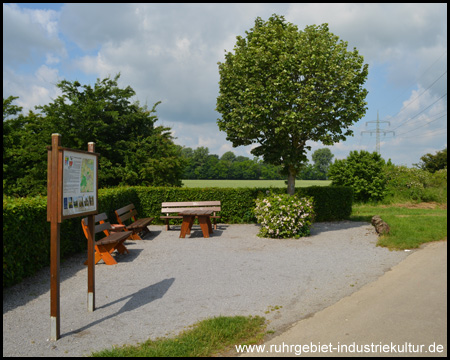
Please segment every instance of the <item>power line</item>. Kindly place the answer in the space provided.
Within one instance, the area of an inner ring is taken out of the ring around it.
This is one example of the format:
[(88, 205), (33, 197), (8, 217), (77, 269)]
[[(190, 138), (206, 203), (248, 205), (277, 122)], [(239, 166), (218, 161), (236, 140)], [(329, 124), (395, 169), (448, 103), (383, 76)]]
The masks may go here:
[(414, 116), (406, 120), (394, 129), (395, 130), (399, 128), (399, 127), (403, 125), (407, 122), (413, 119), (419, 115), (432, 106), (446, 96), (447, 96), (447, 93), (444, 94), (444, 95), (439, 98), (439, 99), (435, 101), (430, 105), (418, 113)]
[(445, 127), (433, 130), (430, 131), (419, 135), (410, 136), (406, 137), (403, 137), (403, 139), (408, 139), (412, 138), (423, 137), (437, 134), (441, 134), (443, 129), (444, 130), (448, 128), (447, 127), (446, 125)]
[(407, 133), (411, 132), (428, 125), (433, 122), (438, 120), (446, 116), (448, 114), (445, 114), (441, 116), (431, 121), (430, 121), (423, 125), (411, 130), (398, 134), (397, 136), (400, 136)]
[(409, 106), (415, 102), (417, 100), (428, 90), (441, 78), (447, 73), (447, 70), (442, 74), (430, 85), (420, 94), (399, 111), (394, 117), (396, 116), (403, 111)]
[[(411, 83), (408, 87), (410, 87), (416, 84), (431, 68), (447, 53), (447, 50), (445, 50), (427, 69)], [(393, 102), (396, 102), (401, 96), (405, 94), (408, 90), (405, 90), (399, 95), (386, 105), (383, 107), (388, 108), (390, 107)]]
[(379, 155), (380, 153), (380, 135), (382, 132), (385, 136), (388, 133), (393, 133), (395, 137), (395, 132), (393, 131), (386, 130), (382, 130), (379, 128), (379, 124), (382, 123), (388, 123), (390, 127), (390, 122), (388, 121), (380, 121), (379, 118), (379, 112), (377, 109), (377, 120), (375, 121), (367, 121), (366, 124), (375, 122), (376, 124), (376, 129), (372, 130), (361, 131), (361, 135), (364, 133), (371, 133), (369, 134), (375, 133), (376, 135), (376, 151)]
[[(446, 114), (447, 110), (445, 110), (441, 112), (433, 115), (433, 116), (448, 115)], [(424, 119), (419, 119), (415, 121), (409, 123), (410, 127), (413, 124), (415, 124), (419, 122), (422, 122), (423, 120)]]

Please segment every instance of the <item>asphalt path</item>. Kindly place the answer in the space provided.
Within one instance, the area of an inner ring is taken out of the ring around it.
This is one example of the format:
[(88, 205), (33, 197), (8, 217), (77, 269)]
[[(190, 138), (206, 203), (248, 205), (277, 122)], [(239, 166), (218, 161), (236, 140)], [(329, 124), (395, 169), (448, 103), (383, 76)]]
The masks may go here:
[(263, 348), (254, 349), (242, 356), (324, 356), (328, 357), (339, 356), (368, 356), (447, 357), (447, 240), (428, 244), (404, 260), (377, 280), (366, 285), (358, 291), (308, 318), (293, 324), (290, 329), (263, 344)]

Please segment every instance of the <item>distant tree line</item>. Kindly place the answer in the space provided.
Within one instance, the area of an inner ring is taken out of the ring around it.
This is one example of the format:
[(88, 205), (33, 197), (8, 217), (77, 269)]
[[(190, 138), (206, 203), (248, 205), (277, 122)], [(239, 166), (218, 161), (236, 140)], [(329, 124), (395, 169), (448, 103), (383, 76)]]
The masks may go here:
[[(237, 156), (231, 151), (226, 152), (220, 157), (215, 154), (210, 154), (208, 147), (199, 147), (195, 149), (188, 147), (182, 147), (181, 152), (185, 162), (185, 168), (183, 174), (183, 179), (219, 179), (242, 180), (284, 180), (286, 177), (282, 173), (282, 167), (267, 163), (255, 157), (253, 159), (243, 156)], [(328, 148), (323, 148), (315, 151), (312, 156), (313, 164), (311, 164), (307, 161), (297, 175), (297, 179), (302, 180), (326, 180), (328, 169), (333, 156)]]

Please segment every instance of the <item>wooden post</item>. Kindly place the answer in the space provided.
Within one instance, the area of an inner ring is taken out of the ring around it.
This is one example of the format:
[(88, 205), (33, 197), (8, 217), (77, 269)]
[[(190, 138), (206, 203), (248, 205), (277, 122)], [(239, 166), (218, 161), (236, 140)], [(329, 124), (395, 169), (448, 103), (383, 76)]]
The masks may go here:
[(50, 270), (51, 274), (50, 283), (50, 297), (51, 302), (50, 307), (51, 329), (50, 339), (56, 342), (60, 337), (60, 248), (60, 234), (61, 212), (61, 194), (62, 164), (61, 154), (59, 148), (61, 145), (61, 134), (52, 134), (52, 139), (51, 152), (48, 157), (51, 163), (47, 168), (51, 171), (48, 175), (48, 209), (48, 217), (51, 223), (50, 256)]
[[(88, 269), (88, 291), (87, 293), (88, 297), (87, 301), (88, 305), (88, 311), (93, 312), (95, 309), (95, 248), (94, 244), (95, 240), (95, 235), (94, 231), (95, 221), (94, 219), (95, 215), (88, 215)], [(89, 141), (88, 146), (88, 152), (95, 152), (95, 143)]]

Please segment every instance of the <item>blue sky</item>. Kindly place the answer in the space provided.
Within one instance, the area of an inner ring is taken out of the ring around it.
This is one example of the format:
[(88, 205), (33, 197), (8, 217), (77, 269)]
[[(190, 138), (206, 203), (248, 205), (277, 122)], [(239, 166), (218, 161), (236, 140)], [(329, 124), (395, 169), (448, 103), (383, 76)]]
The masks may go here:
[[(97, 78), (113, 77), (120, 72), (119, 86), (131, 86), (136, 92), (136, 100), (151, 107), (158, 101), (162, 102), (157, 108), (158, 123), (171, 128), (178, 144), (194, 148), (205, 145), (211, 153), (220, 155), (230, 150), (236, 154), (251, 157), (251, 146), (233, 148), (225, 133), (219, 130), (216, 122), (220, 115), (215, 111), (219, 77), (217, 62), (224, 60), (225, 51), (232, 51), (238, 35), (245, 36), (245, 31), (251, 29), (257, 16), (266, 20), (274, 13), (282, 15), (301, 30), (307, 25), (328, 23), (331, 32), (348, 42), (349, 49), (356, 47), (369, 65), (369, 77), (365, 85), (368, 90), (368, 110), (364, 118), (352, 126), (355, 135), (340, 143), (328, 147), (337, 159), (346, 158), (351, 150), (376, 151), (375, 120), (379, 111), (380, 129), (396, 133), (380, 134), (381, 155), (386, 160), (390, 158), (395, 164), (411, 166), (419, 162), (422, 155), (444, 149), (447, 145), (447, 4), (291, 4), (287, 3), (237, 4), (156, 4), (89, 4), (3, 3), (3, 97), (20, 96), (16, 103), (27, 111), (50, 102), (60, 94), (55, 84), (64, 79), (71, 81), (77, 80), (84, 84), (94, 84)], [(310, 142), (311, 152), (324, 147), (321, 143)]]

